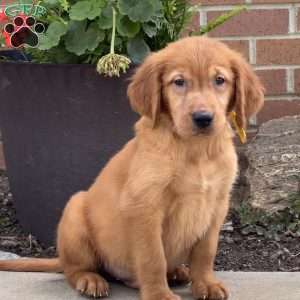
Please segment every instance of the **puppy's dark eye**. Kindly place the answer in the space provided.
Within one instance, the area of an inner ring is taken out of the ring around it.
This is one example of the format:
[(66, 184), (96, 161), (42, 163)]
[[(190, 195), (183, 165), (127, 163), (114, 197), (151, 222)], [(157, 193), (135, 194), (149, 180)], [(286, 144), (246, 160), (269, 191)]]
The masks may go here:
[(181, 87), (185, 86), (186, 82), (183, 78), (179, 78), (174, 80), (174, 84), (179, 87)]
[(215, 83), (217, 86), (221, 86), (225, 83), (225, 79), (222, 75), (218, 75), (215, 79)]

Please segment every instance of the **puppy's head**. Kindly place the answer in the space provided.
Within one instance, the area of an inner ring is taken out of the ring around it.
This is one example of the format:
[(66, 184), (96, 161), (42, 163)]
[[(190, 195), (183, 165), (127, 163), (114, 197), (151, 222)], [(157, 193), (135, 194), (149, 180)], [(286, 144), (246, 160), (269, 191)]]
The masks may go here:
[(237, 53), (222, 43), (212, 39), (201, 37), (191, 37), (183, 39), (171, 44), (164, 49), (147, 57), (144, 62), (137, 70), (128, 89), (128, 94), (132, 108), (141, 115), (151, 119), (154, 127), (159, 125), (160, 115), (165, 113), (172, 122), (173, 128), (178, 135), (183, 138), (200, 135), (212, 135), (221, 131), (226, 125), (228, 114), (232, 111), (236, 111), (238, 127), (245, 128), (249, 117), (256, 113), (262, 107), (264, 96), (264, 90), (256, 75), (246, 61)]

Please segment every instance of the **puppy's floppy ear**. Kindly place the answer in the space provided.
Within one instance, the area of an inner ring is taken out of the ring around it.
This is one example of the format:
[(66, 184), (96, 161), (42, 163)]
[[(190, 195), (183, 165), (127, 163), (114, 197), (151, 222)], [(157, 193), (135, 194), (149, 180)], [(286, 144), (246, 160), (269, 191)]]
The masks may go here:
[(137, 70), (131, 79), (127, 92), (130, 102), (132, 109), (141, 115), (146, 116), (151, 119), (153, 123), (153, 128), (158, 122), (161, 109), (162, 87), (161, 77), (162, 73), (162, 64), (159, 58), (159, 54), (155, 53), (148, 56), (143, 63)]
[(265, 90), (259, 79), (250, 66), (243, 57), (235, 53), (232, 62), (232, 66), (235, 76), (235, 88), (234, 93), (228, 108), (228, 112), (235, 111), (236, 113), (236, 120), (239, 127), (245, 129), (247, 125), (247, 121), (250, 117), (258, 112), (262, 108), (264, 101), (264, 94)]

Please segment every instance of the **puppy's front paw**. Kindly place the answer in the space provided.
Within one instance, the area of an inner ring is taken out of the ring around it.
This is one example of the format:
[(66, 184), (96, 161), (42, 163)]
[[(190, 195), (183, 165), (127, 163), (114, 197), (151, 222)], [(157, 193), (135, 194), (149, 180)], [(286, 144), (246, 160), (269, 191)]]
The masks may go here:
[(87, 272), (81, 274), (81, 275), (78, 279), (76, 285), (76, 290), (77, 290), (81, 293), (86, 295), (87, 296), (96, 298), (107, 297), (109, 292), (109, 286), (105, 279), (103, 278), (99, 275), (95, 273)]
[(166, 292), (162, 292), (152, 293), (148, 295), (146, 294), (142, 296), (142, 300), (183, 300), (177, 295), (176, 295), (170, 291), (164, 291)]
[(161, 295), (161, 297), (155, 299), (168, 300), (181, 300), (181, 297), (177, 296), (179, 295), (174, 294), (172, 292), (165, 294)]
[(192, 294), (195, 299), (216, 300), (223, 300), (228, 299), (229, 294), (227, 289), (226, 288), (221, 282), (215, 281), (211, 281), (199, 280), (201, 281), (193, 282), (192, 285)]

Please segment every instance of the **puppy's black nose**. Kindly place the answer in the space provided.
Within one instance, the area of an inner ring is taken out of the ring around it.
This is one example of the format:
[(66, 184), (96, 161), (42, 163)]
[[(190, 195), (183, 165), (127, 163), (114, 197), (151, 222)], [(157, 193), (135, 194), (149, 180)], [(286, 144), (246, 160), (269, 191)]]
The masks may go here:
[(192, 119), (194, 123), (198, 128), (203, 129), (204, 129), (210, 126), (213, 120), (213, 115), (211, 112), (203, 111), (197, 111), (199, 112), (194, 112), (192, 115)]

